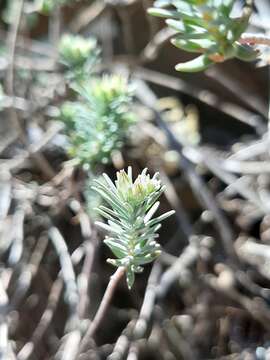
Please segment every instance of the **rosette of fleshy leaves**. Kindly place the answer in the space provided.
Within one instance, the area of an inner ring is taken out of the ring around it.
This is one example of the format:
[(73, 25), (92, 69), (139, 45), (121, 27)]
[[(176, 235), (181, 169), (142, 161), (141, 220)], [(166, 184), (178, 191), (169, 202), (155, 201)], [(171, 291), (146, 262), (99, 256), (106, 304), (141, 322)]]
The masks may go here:
[(157, 173), (151, 178), (145, 168), (133, 183), (132, 174), (132, 170), (130, 166), (127, 173), (123, 169), (117, 173), (117, 179), (114, 184), (107, 175), (103, 173), (103, 181), (99, 180), (94, 180), (93, 189), (97, 191), (109, 207), (101, 206), (96, 210), (108, 221), (107, 225), (101, 222), (96, 222), (100, 227), (106, 230), (109, 234), (104, 241), (106, 245), (110, 248), (116, 259), (107, 259), (108, 262), (117, 267), (126, 267), (126, 276), (128, 287), (131, 288), (134, 282), (135, 274), (143, 271), (142, 265), (150, 263), (160, 255), (161, 251), (160, 245), (155, 241), (158, 237), (158, 231), (161, 226), (160, 222), (173, 214), (174, 211), (167, 212), (155, 218), (152, 218), (159, 206), (158, 198), (160, 197), (164, 190)]
[(171, 41), (173, 45), (183, 50), (201, 54), (193, 60), (176, 65), (176, 70), (186, 72), (195, 72), (204, 70), (213, 64), (221, 62), (234, 57), (242, 60), (249, 61), (255, 60), (258, 55), (257, 50), (247, 45), (242, 45), (238, 41), (242, 33), (246, 30), (252, 10), (248, 0), (242, 12), (242, 16), (235, 18), (231, 17), (233, 7), (235, 0), (158, 0), (154, 3), (154, 7), (148, 10), (151, 15), (166, 18), (166, 24), (176, 32)]
[(99, 59), (100, 50), (98, 46), (95, 38), (85, 38), (79, 35), (66, 34), (62, 36), (59, 45), (59, 55), (60, 61), (67, 69), (67, 78), (78, 81), (89, 75), (93, 70)]
[(68, 141), (68, 153), (73, 158), (75, 163), (82, 164), (86, 170), (93, 167), (98, 164), (105, 164), (110, 162), (112, 153), (117, 150), (121, 149), (130, 127), (135, 121), (135, 117), (132, 111), (132, 97), (133, 91), (131, 86), (125, 77), (118, 75), (105, 75), (99, 78), (93, 78), (87, 82), (74, 85), (74, 89), (78, 92), (78, 101), (72, 102), (67, 102), (62, 105), (60, 118), (66, 125), (65, 129)]

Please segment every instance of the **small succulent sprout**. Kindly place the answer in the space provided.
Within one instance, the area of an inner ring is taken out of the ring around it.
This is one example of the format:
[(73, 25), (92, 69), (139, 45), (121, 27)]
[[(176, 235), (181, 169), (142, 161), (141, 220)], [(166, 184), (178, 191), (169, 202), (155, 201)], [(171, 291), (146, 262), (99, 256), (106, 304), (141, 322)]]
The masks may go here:
[(109, 221), (107, 224), (100, 222), (95, 222), (98, 226), (107, 231), (109, 235), (105, 237), (104, 243), (110, 248), (116, 259), (108, 259), (108, 262), (117, 267), (122, 266), (126, 268), (126, 278), (129, 289), (133, 286), (135, 274), (143, 271), (143, 265), (150, 263), (160, 255), (161, 251), (160, 246), (156, 240), (158, 237), (158, 231), (161, 226), (160, 222), (173, 214), (173, 210), (165, 213), (157, 217), (153, 217), (159, 206), (158, 199), (164, 191), (164, 186), (162, 186), (158, 173), (151, 178), (146, 169), (133, 181), (132, 174), (132, 169), (130, 166), (127, 172), (124, 170), (117, 172), (117, 178), (114, 183), (106, 174), (103, 174), (103, 180), (93, 180), (93, 188), (104, 200), (109, 207), (101, 205), (97, 210), (99, 214)]
[(116, 75), (108, 75), (100, 78), (93, 78), (88, 82), (77, 84), (74, 88), (77, 92), (79, 96), (77, 102), (67, 102), (62, 105), (60, 118), (66, 125), (65, 129), (68, 140), (68, 152), (70, 156), (77, 163), (81, 164), (86, 168), (92, 168), (96, 165), (109, 163), (113, 152), (121, 149), (127, 136), (128, 130), (135, 120), (132, 110), (132, 88), (125, 77)]
[(96, 39), (92, 38), (85, 38), (79, 35), (66, 34), (62, 36), (59, 44), (59, 48), (60, 62), (66, 66), (69, 71), (69, 77), (76, 77), (85, 75), (89, 76), (89, 72), (91, 72), (96, 64), (99, 58), (99, 50)]
[(234, 57), (247, 61), (251, 61), (256, 59), (258, 55), (257, 50), (247, 45), (243, 47), (238, 41), (244, 31), (246, 30), (252, 10), (249, 4), (243, 9), (242, 16), (238, 18), (232, 18), (231, 13), (235, 0), (187, 0), (183, 1), (169, 0), (158, 0), (154, 3), (154, 7), (147, 10), (151, 15), (165, 18), (167, 25), (177, 32), (171, 41), (173, 45), (183, 50), (194, 53), (200, 53), (198, 57), (190, 61), (176, 65), (176, 70), (184, 72), (196, 72), (204, 70), (213, 64), (221, 62)]

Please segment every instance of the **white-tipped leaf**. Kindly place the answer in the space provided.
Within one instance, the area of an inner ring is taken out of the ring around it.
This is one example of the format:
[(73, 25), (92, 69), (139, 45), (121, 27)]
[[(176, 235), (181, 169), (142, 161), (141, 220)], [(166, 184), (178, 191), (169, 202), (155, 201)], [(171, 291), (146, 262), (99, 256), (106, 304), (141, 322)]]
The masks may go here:
[(153, 216), (157, 210), (160, 204), (160, 202), (156, 202), (148, 212), (144, 218), (144, 223), (146, 224)]

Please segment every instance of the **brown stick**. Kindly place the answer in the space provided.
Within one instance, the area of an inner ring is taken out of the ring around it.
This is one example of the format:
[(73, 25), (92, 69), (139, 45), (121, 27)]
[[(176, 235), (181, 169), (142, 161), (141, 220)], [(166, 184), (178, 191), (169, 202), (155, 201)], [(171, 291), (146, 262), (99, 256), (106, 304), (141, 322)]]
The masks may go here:
[[(18, 0), (16, 4), (16, 12), (7, 37), (7, 43), (9, 48), (9, 52), (8, 57), (9, 63), (8, 68), (6, 74), (5, 84), (6, 88), (6, 92), (10, 97), (14, 97), (14, 64), (16, 44), (17, 38), (23, 10), (24, 0)], [(14, 127), (17, 131), (23, 141), (27, 141), (22, 130), (18, 119), (17, 114), (15, 109), (11, 107), (9, 110), (10, 114), (10, 119)]]
[(102, 300), (94, 318), (82, 340), (81, 345), (79, 350), (79, 354), (85, 352), (83, 351), (87, 350), (87, 345), (102, 321), (115, 291), (119, 282), (123, 276), (125, 272), (125, 268), (123, 267), (119, 267), (111, 277), (105, 292)]
[(265, 45), (270, 46), (270, 37), (264, 34), (253, 34), (245, 33), (243, 34), (242, 34), (239, 40), (239, 41), (241, 44), (260, 45)]

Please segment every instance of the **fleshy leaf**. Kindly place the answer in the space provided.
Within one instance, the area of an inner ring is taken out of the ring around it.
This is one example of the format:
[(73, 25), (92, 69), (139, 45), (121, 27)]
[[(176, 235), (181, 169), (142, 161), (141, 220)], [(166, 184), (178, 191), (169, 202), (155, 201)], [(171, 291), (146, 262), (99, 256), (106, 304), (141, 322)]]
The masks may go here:
[(175, 66), (175, 68), (177, 71), (186, 72), (199, 72), (207, 69), (210, 65), (214, 64), (214, 61), (210, 60), (207, 55), (202, 55), (190, 61), (184, 63), (180, 63)]

